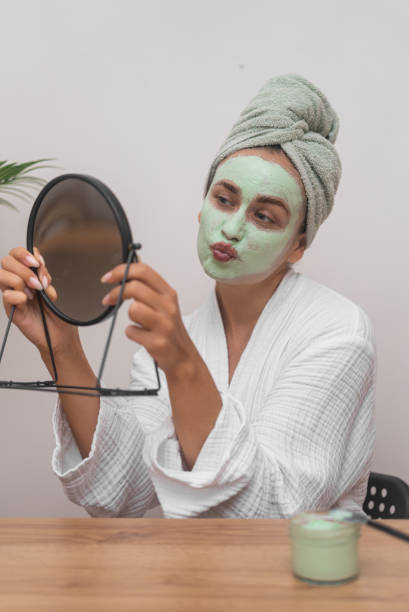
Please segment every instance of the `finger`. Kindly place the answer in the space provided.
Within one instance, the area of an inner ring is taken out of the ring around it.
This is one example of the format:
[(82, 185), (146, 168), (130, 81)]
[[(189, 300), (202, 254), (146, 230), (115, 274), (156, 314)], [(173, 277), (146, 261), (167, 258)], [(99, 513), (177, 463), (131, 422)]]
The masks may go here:
[(38, 270), (38, 274), (42, 285), (47, 296), (54, 302), (57, 300), (57, 293), (55, 287), (51, 286), (52, 281), (52, 277), (48, 270), (46, 266), (45, 261), (38, 248), (39, 247), (34, 247), (34, 253), (36, 257), (40, 262), (40, 267)]
[(2, 268), (0, 272), (0, 289), (4, 290), (9, 289), (13, 289), (22, 292), (26, 286), (31, 289), (42, 290), (42, 286), (39, 282), (38, 279), (28, 266), (21, 263), (11, 255), (7, 255), (1, 260)]
[(39, 268), (41, 264), (36, 258), (33, 254), (23, 247), (17, 247), (12, 249), (8, 254), (13, 257), (18, 261), (24, 265), (30, 267)]
[[(148, 306), (152, 309), (158, 311), (164, 311), (166, 306), (162, 295), (153, 290), (141, 281), (131, 280), (125, 284), (122, 296), (121, 301), (132, 298), (146, 304)], [(111, 290), (107, 295), (108, 299), (104, 304), (115, 305), (118, 299), (121, 289), (120, 285)]]
[(145, 347), (148, 352), (150, 351), (152, 340), (152, 333), (148, 330), (146, 330), (139, 328), (135, 325), (129, 325), (125, 330), (126, 336), (131, 340)]
[[(9, 255), (2, 260), (2, 264), (3, 268), (9, 270), (22, 277), (29, 288), (41, 291), (43, 287), (40, 280), (37, 275), (41, 267), (40, 261), (24, 247), (16, 247), (10, 251)], [(30, 268), (34, 268), (37, 272), (37, 274), (33, 272)]]
[[(159, 293), (165, 295), (170, 294), (174, 292), (173, 288), (152, 268), (148, 265), (142, 262), (130, 264), (127, 277), (127, 282), (130, 280), (138, 280), (147, 284), (150, 288)], [(121, 264), (111, 270), (111, 275), (108, 282), (113, 283), (122, 281), (126, 268), (126, 264)]]
[(30, 301), (31, 300), (34, 298), (35, 293), (27, 287), (24, 288), (24, 293), (26, 294)]
[(40, 263), (40, 266), (38, 270), (38, 274), (41, 282), (45, 290), (51, 284), (52, 278), (48, 271), (46, 266), (45, 261), (38, 248), (34, 246), (34, 254), (36, 258)]
[(10, 311), (6, 306), (16, 306), (20, 310), (24, 310), (26, 304), (29, 299), (28, 295), (23, 292), (11, 290), (5, 290), (2, 295), (3, 295), (3, 303), (5, 307), (6, 312), (9, 316)]
[(151, 330), (156, 328), (158, 324), (158, 314), (152, 309), (141, 302), (132, 301), (128, 310), (128, 315), (131, 320), (135, 323), (140, 325), (146, 330)]
[(58, 296), (57, 292), (54, 286), (50, 285), (47, 289), (46, 292), (47, 296), (54, 302), (57, 300)]
[(37, 246), (34, 246), (33, 249), (33, 253), (37, 260), (39, 260), (40, 264), (45, 268), (46, 264), (45, 265), (45, 261), (39, 250)]

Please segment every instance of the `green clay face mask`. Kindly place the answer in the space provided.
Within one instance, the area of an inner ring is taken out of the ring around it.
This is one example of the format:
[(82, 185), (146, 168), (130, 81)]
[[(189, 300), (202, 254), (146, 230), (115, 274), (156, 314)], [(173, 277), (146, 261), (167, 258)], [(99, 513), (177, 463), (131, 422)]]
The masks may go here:
[[(271, 275), (280, 264), (289, 244), (294, 238), (303, 205), (303, 195), (300, 187), (295, 178), (284, 169), (281, 165), (254, 155), (232, 157), (218, 167), (202, 207), (197, 243), (198, 254), (202, 266), (207, 275), (216, 280), (229, 283), (238, 282), (252, 282), (262, 280)], [(211, 245), (220, 242), (230, 245), (237, 251), (237, 257), (223, 261), (215, 257)], [(271, 199), (284, 201), (288, 212), (279, 206), (262, 201), (262, 195)]]

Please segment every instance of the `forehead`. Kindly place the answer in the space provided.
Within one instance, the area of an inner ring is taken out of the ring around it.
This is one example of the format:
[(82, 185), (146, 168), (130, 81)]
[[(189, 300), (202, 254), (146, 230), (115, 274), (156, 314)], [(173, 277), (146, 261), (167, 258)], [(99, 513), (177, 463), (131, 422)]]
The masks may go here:
[(285, 169), (279, 164), (275, 162), (266, 160), (257, 155), (242, 155), (238, 156), (232, 156), (219, 165), (214, 176), (213, 185), (222, 179), (226, 179), (236, 184), (240, 188), (244, 198), (252, 198), (256, 195), (271, 195), (280, 197), (295, 204), (299, 204), (302, 199), (302, 192), (295, 178)]
[(255, 156), (259, 157), (264, 160), (272, 162), (279, 165), (291, 175), (297, 182), (302, 192), (304, 199), (306, 198), (305, 189), (300, 175), (297, 169), (282, 149), (278, 146), (266, 146), (264, 147), (256, 147), (241, 149), (233, 153), (220, 162), (218, 168), (231, 159), (238, 157)]

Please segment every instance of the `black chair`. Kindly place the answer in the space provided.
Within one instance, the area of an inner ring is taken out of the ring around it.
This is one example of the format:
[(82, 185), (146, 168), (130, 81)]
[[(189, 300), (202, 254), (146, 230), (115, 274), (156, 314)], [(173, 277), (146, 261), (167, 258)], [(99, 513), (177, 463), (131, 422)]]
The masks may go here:
[(375, 472), (370, 472), (368, 483), (367, 494), (363, 506), (363, 511), (373, 519), (384, 518), (409, 519), (409, 487), (403, 480), (398, 477)]

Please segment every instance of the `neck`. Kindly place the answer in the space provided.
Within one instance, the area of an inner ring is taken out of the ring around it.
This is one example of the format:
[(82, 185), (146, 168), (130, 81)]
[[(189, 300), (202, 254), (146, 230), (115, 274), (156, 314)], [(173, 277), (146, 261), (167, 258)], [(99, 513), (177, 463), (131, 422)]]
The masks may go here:
[(247, 334), (252, 330), (265, 306), (276, 290), (281, 281), (287, 272), (287, 267), (277, 271), (262, 281), (257, 283), (249, 284), (226, 284), (217, 281), (215, 290), (226, 334), (228, 334), (232, 337), (239, 337)]

